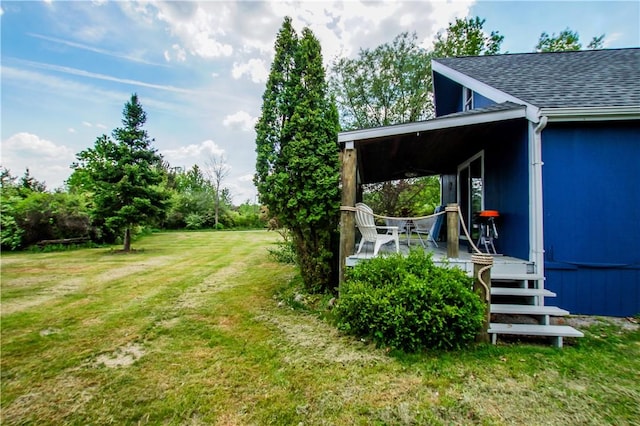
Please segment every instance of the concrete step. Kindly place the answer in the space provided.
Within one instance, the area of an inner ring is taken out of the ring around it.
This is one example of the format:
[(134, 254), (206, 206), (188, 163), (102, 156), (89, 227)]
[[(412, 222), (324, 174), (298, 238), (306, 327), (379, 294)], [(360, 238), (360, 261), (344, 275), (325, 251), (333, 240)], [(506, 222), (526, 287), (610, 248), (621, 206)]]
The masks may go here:
[(491, 304), (490, 311), (493, 314), (510, 314), (525, 315), (566, 316), (570, 314), (569, 311), (556, 307), (552, 306), (521, 305), (513, 304)]
[(497, 339), (497, 334), (523, 335), (536, 336), (546, 336), (555, 338), (555, 345), (561, 348), (563, 343), (562, 338), (565, 337), (584, 337), (583, 333), (569, 326), (555, 325), (519, 324), (513, 324), (491, 323), (489, 328), (488, 333), (492, 335), (492, 343), (495, 344)]
[(556, 297), (556, 293), (546, 289), (520, 288), (494, 287), (491, 287), (491, 296), (535, 296), (552, 297)]

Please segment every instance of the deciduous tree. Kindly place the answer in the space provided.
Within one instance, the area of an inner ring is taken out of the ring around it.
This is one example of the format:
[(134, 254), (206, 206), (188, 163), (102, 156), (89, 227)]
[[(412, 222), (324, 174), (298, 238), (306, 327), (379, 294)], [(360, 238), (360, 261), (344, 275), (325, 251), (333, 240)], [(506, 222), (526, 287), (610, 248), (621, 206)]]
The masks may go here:
[(206, 172), (214, 191), (215, 200), (214, 205), (214, 224), (217, 230), (219, 223), (219, 218), (221, 203), (221, 191), (225, 188), (221, 188), (222, 183), (229, 174), (230, 170), (225, 158), (223, 155), (211, 155), (206, 163)]
[(432, 115), (430, 54), (417, 44), (417, 37), (415, 33), (410, 34), (405, 32), (396, 36), (392, 43), (385, 43), (372, 50), (361, 49), (357, 58), (341, 58), (335, 61), (331, 68), (330, 88), (338, 106), (342, 129), (347, 130), (383, 126), (426, 119)]
[(451, 22), (445, 32), (440, 32), (435, 36), (433, 57), (447, 57), (468, 56), (491, 55), (500, 53), (500, 47), (504, 37), (497, 31), (492, 31), (488, 36), (484, 31), (483, 27), (485, 20), (478, 17), (461, 19), (457, 18), (452, 24)]
[[(536, 46), (535, 47), (536, 52), (550, 52), (573, 51), (577, 51), (581, 49), (582, 45), (579, 40), (579, 34), (571, 29), (567, 28), (557, 35), (554, 33), (550, 36), (545, 32), (541, 33), (540, 37)], [(596, 37), (593, 37), (587, 47), (589, 49), (599, 49), (603, 47), (604, 34)]]

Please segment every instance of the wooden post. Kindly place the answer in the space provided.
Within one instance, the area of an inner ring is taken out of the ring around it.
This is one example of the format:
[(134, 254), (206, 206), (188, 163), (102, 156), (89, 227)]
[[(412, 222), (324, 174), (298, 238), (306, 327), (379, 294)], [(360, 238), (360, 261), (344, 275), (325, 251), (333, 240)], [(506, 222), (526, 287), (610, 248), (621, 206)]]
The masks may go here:
[[(354, 207), (356, 200), (357, 153), (353, 142), (347, 142), (344, 149), (341, 153), (341, 163), (342, 196), (341, 200), (342, 206)], [(353, 254), (355, 245), (355, 213), (351, 211), (341, 211), (340, 229), (339, 268), (339, 292), (345, 276), (346, 260), (348, 256)]]
[(459, 215), (458, 204), (453, 203), (447, 205), (445, 209), (447, 213), (447, 258), (459, 258)]
[(474, 285), (474, 291), (481, 299), (485, 304), (485, 318), (476, 338), (476, 342), (488, 343), (490, 340), (488, 332), (490, 326), (491, 286), (491, 267), (493, 264), (493, 259), (491, 255), (475, 254), (471, 256), (474, 267), (473, 269)]

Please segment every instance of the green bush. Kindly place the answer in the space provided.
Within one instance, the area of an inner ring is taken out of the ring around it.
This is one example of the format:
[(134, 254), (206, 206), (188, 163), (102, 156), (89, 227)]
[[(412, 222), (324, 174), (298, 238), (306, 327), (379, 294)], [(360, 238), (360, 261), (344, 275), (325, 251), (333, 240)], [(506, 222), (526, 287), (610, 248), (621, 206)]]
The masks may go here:
[(485, 312), (484, 304), (473, 291), (472, 279), (459, 269), (435, 266), (430, 256), (421, 251), (412, 251), (407, 258), (400, 255), (375, 258), (358, 264), (348, 272), (335, 311), (338, 327), (345, 332), (373, 340), (376, 344), (410, 352), (431, 348), (438, 349), (455, 349), (463, 347), (473, 341), (482, 324)]
[(202, 228), (204, 223), (205, 223), (205, 218), (201, 215), (197, 213), (192, 213), (188, 215), (187, 215), (185, 219), (186, 224), (186, 228), (192, 230), (200, 229)]
[(269, 248), (267, 249), (271, 258), (280, 263), (287, 264), (296, 264), (296, 253), (294, 245), (291, 241), (280, 241), (276, 243), (275, 242), (276, 248)]
[[(1, 206), (1, 237), (2, 249), (9, 249), (14, 250), (27, 247), (41, 240), (92, 236), (94, 230), (91, 224), (86, 200), (79, 195), (57, 192), (53, 193), (41, 192), (31, 192), (24, 190), (20, 192), (12, 191), (15, 195), (3, 194)], [(10, 187), (7, 192), (11, 191)]]

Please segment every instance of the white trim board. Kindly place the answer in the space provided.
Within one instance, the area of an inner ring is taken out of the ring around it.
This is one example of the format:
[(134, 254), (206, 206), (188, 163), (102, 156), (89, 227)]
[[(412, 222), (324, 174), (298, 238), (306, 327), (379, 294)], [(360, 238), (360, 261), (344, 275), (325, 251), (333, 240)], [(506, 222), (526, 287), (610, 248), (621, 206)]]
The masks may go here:
[(460, 115), (450, 116), (445, 116), (424, 121), (407, 123), (403, 124), (365, 129), (342, 132), (338, 133), (338, 143), (344, 143), (354, 141), (401, 135), (405, 134), (418, 133), (451, 128), (502, 121), (511, 119), (526, 118), (524, 107), (497, 111), (490, 111)]

